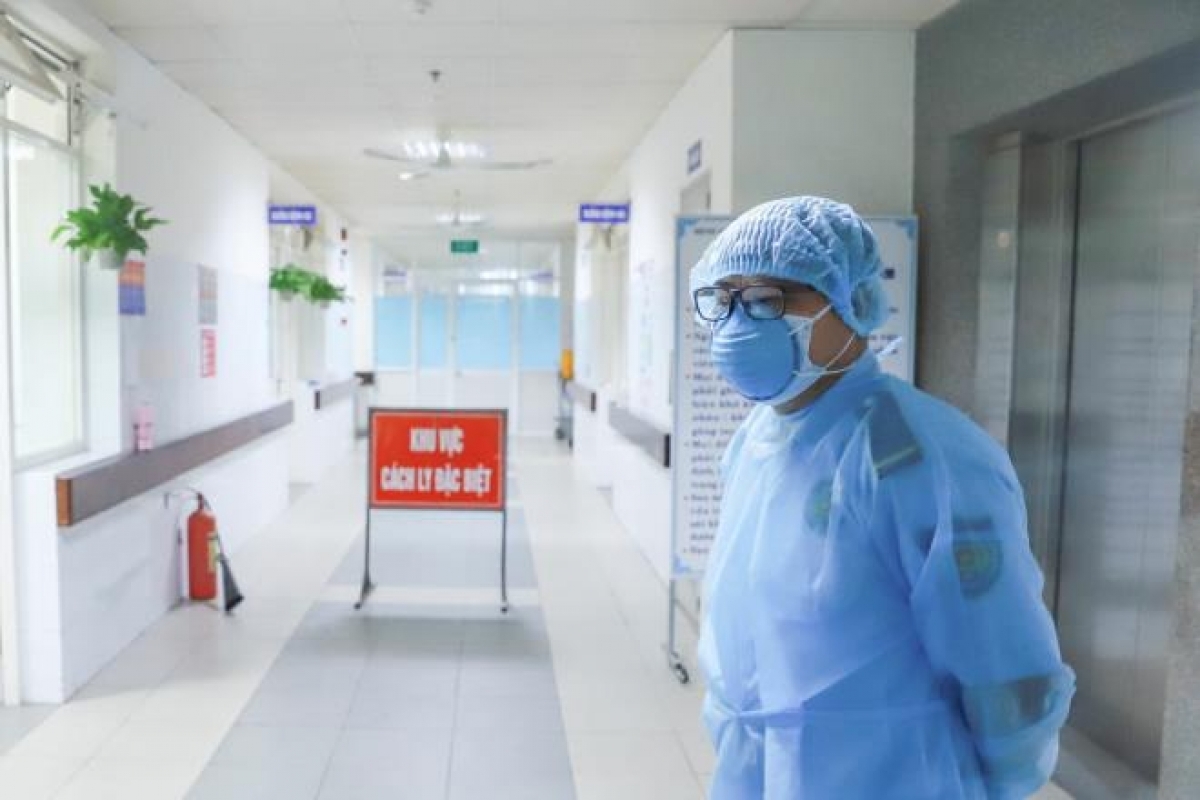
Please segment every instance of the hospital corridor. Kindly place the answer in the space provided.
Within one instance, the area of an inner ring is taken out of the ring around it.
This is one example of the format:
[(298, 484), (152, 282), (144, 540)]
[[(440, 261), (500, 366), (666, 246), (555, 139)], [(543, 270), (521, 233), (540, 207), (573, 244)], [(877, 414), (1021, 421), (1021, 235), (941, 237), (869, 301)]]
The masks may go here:
[(0, 800), (1194, 800), (1200, 797), (1200, 113), (1200, 3), (1168, 0), (284, 0), (2, 0), (0, 25)]

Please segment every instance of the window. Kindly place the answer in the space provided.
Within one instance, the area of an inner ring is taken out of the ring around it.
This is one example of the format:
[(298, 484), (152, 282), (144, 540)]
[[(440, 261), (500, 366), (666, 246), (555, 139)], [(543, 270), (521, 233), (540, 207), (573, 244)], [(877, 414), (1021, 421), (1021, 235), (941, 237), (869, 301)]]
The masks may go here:
[[(48, 238), (69, 209), (77, 205), (80, 191), (80, 155), (71, 138), (70, 103), (49, 93), (34, 94), (10, 84), (0, 100), (0, 171), (0, 206), (6, 225), (2, 250), (9, 286), (11, 325), (11, 357), (15, 458), (21, 466), (78, 451), (84, 444), (82, 373), (80, 269), (76, 256)], [(49, 78), (62, 97), (68, 96), (67, 86), (57, 75)]]
[(49, 242), (48, 236), (74, 201), (74, 162), (68, 153), (10, 131), (5, 138), (7, 161), (6, 199), (9, 237), (7, 252), (10, 271), (14, 413), (15, 419), (14, 446), (18, 462), (71, 450), (81, 444), (80, 401), (80, 340), (77, 289), (77, 266), (70, 252)]
[(410, 369), (412, 365), (412, 298), (406, 295), (380, 296), (375, 298), (375, 364), (378, 369)]

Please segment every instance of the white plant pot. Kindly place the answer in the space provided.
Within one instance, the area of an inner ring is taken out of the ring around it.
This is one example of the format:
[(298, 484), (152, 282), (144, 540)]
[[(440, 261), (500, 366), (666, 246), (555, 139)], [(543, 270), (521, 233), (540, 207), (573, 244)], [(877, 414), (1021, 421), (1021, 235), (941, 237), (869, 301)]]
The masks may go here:
[(103, 270), (116, 271), (120, 270), (123, 266), (124, 262), (124, 258), (112, 250), (103, 250), (94, 252), (91, 258), (90, 263)]

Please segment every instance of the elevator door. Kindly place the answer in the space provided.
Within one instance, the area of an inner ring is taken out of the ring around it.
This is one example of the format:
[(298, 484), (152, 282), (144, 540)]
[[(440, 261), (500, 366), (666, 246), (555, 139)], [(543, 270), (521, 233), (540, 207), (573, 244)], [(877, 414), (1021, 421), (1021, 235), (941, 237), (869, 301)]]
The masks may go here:
[(1167, 642), (1171, 618), (1170, 600), (1180, 507), (1182, 451), (1193, 291), (1197, 268), (1200, 218), (1200, 114), (1193, 111), (1132, 124), (1081, 143), (1070, 375), (1058, 587), (1056, 611), (1065, 658), (1078, 672), (1079, 686), (1071, 725), (1153, 783), (1157, 777), (1164, 705)]

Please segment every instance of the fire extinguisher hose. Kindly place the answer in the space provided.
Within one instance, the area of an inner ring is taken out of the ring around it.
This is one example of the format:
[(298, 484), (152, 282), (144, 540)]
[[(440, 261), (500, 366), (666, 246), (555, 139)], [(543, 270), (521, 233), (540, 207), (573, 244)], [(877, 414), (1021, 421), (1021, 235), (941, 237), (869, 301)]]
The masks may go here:
[[(235, 579), (218, 527), (215, 533), (217, 542), (218, 552), (217, 561), (221, 574), (225, 614), (231, 614), (245, 599)], [(199, 510), (207, 510), (216, 518), (215, 510), (204, 493), (193, 487), (187, 487), (183, 492), (175, 493), (169, 493), (164, 499), (184, 493), (191, 494), (195, 499)], [(182, 517), (182, 509), (179, 516)]]

